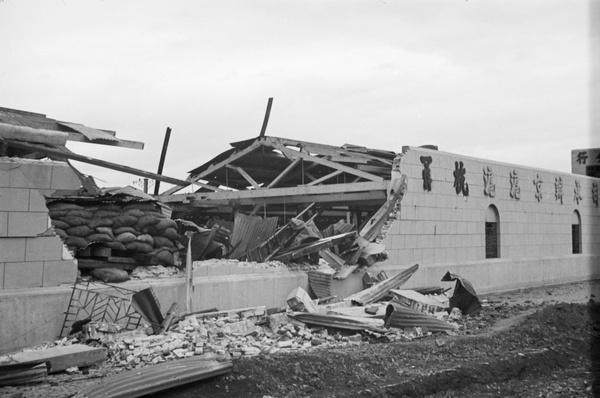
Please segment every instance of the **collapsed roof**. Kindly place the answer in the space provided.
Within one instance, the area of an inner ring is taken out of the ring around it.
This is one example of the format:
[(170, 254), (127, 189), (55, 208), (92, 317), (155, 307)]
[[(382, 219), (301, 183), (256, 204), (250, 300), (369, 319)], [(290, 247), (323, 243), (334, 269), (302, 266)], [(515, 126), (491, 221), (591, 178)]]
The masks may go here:
[[(179, 184), (159, 196), (160, 200), (175, 207), (175, 212), (191, 212), (200, 210), (205, 212), (236, 209), (249, 214), (270, 214), (295, 213), (315, 201), (321, 209), (372, 214), (386, 201), (394, 162), (397, 154), (391, 151), (373, 149), (347, 144), (339, 147), (271, 136), (260, 136), (256, 138), (229, 144), (233, 147), (191, 171), (185, 184)], [(193, 193), (176, 194), (189, 184), (197, 188)]]

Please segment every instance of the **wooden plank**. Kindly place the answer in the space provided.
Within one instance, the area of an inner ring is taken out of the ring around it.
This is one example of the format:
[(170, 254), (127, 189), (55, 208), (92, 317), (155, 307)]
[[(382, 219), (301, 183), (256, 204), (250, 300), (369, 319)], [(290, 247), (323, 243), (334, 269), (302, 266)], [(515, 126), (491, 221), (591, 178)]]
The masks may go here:
[[(171, 133), (171, 128), (167, 127), (164, 140), (158, 167), (157, 174), (162, 175), (165, 160), (169, 142)], [(160, 181), (156, 181), (155, 185), (154, 194), (155, 195), (159, 195)]]
[(294, 160), (266, 187), (268, 188), (272, 188), (275, 186), (285, 178), (302, 160), (301, 158), (298, 158)]
[[(335, 170), (340, 170), (353, 175), (359, 176), (371, 181), (383, 181), (382, 177), (365, 172), (337, 163), (319, 157), (308, 155), (304, 153), (292, 150), (275, 141), (269, 141), (273, 146), (275, 148), (280, 150), (285, 155), (290, 157), (290, 159), (302, 158), (307, 161), (320, 164), (331, 168)], [(271, 140), (268, 136), (266, 140)]]
[(144, 171), (130, 167), (76, 154), (63, 147), (59, 149), (46, 147), (41, 145), (37, 145), (29, 143), (22, 143), (10, 140), (4, 140), (11, 146), (27, 150), (35, 150), (46, 154), (87, 163), (106, 168), (160, 181), (172, 184), (188, 184), (185, 181)]
[(336, 155), (356, 160), (359, 159), (364, 159), (369, 161), (380, 162), (384, 164), (392, 165), (392, 161), (388, 159), (362, 153), (357, 153), (344, 148), (322, 144), (290, 139), (279, 137), (273, 137), (269, 137), (274, 139), (287, 146), (292, 146), (305, 149), (310, 153), (315, 153), (326, 156), (331, 155)]
[(288, 251), (272, 257), (273, 260), (282, 261), (283, 262), (302, 257), (307, 255), (341, 243), (347, 242), (348, 240), (356, 238), (357, 233), (354, 231), (343, 234), (341, 234), (326, 238), (320, 239), (318, 241), (292, 248)]
[(113, 268), (125, 270), (130, 271), (134, 270), (138, 266), (143, 264), (136, 263), (117, 262), (113, 262), (97, 260), (89, 259), (84, 259), (78, 258), (78, 268), (82, 270), (89, 270), (101, 268)]
[(276, 188), (256, 190), (209, 192), (172, 195), (159, 195), (158, 198), (163, 202), (168, 204), (185, 202), (189, 202), (194, 199), (206, 201), (229, 200), (239, 200), (251, 198), (289, 197), (324, 194), (348, 193), (357, 192), (367, 193), (375, 191), (380, 191), (379, 195), (383, 190), (384, 196), (388, 188), (389, 180), (381, 180), (341, 184), (337, 184), (310, 186), (301, 186), (285, 188)]
[(305, 185), (310, 186), (317, 185), (321, 183), (339, 175), (343, 173), (343, 171), (339, 170), (337, 170), (320, 178), (313, 181)]
[(186, 312), (190, 314), (193, 310), (193, 272), (192, 249), (192, 239), (195, 233), (190, 231), (186, 233), (188, 240), (188, 245), (186, 255)]
[(268, 102), (267, 107), (261, 130), (259, 137), (264, 137), (265, 135), (271, 110), (273, 99), (271, 96), (268, 100)]
[(251, 185), (256, 189), (260, 189), (261, 188), (259, 184), (247, 173), (240, 167), (231, 165), (232, 164), (228, 164), (227, 163), (226, 168), (231, 169), (236, 171)]
[(13, 360), (17, 362), (43, 361), (49, 363), (48, 372), (53, 373), (62, 371), (74, 366), (85, 367), (104, 361), (106, 357), (107, 351), (105, 348), (95, 348), (79, 344), (67, 346), (61, 346), (53, 347), (41, 350), (29, 351), (22, 352), (12, 355)]

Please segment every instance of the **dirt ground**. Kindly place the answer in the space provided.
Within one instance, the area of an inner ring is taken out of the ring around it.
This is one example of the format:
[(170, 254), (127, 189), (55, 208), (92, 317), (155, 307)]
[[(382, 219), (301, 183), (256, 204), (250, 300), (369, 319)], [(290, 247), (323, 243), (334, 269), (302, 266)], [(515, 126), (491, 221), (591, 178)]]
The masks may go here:
[[(155, 394), (152, 398), (199, 397), (422, 397), (435, 398), (458, 397), (600, 397), (600, 280), (481, 296), (485, 308), (475, 316), (463, 317), (459, 333), (452, 335), (437, 333), (406, 341), (393, 342), (367, 335), (343, 348), (315, 348), (310, 350), (259, 356), (236, 360), (231, 374)], [(91, 377), (59, 375), (50, 377), (42, 384), (0, 389), (0, 397), (67, 397), (84, 386), (97, 381)], [(344, 339), (342, 332), (337, 338)]]

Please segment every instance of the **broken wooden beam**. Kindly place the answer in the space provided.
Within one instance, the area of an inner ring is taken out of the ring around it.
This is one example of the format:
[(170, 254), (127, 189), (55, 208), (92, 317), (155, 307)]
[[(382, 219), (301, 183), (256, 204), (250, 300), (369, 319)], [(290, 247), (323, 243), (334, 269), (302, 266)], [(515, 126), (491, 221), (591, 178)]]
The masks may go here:
[(164, 176), (130, 167), (93, 158), (86, 156), (76, 154), (63, 147), (60, 149), (29, 143), (20, 142), (11, 140), (4, 140), (10, 146), (22, 149), (42, 152), (48, 155), (70, 159), (106, 168), (131, 174), (167, 183), (178, 185), (184, 184), (189, 186), (188, 182), (170, 177)]

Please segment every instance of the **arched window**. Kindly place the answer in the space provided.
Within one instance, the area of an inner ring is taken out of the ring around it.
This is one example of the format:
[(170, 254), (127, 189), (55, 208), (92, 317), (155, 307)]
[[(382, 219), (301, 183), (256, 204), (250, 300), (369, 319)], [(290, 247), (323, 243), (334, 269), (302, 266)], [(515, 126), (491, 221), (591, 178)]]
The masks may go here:
[(486, 258), (500, 258), (500, 225), (499, 214), (497, 209), (494, 205), (490, 205), (487, 209), (486, 213), (485, 230)]
[(575, 210), (572, 215), (572, 250), (573, 254), (577, 254), (582, 253), (581, 240), (581, 218), (578, 210)]

